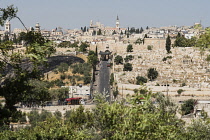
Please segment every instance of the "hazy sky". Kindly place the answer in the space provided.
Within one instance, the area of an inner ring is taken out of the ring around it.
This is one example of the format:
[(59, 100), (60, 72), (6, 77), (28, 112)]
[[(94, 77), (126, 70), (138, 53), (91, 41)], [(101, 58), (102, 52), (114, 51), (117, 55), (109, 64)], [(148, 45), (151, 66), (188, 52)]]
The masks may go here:
[[(59, 26), (65, 29), (70, 29), (79, 28), (83, 26), (89, 26), (91, 18), (94, 22), (99, 21), (106, 26), (115, 26), (116, 17), (118, 14), (120, 21), (120, 27), (141, 27), (146, 28), (146, 26), (153, 27), (159, 27), (173, 25), (181, 26), (184, 25), (192, 25), (196, 22), (201, 22), (206, 27), (210, 26), (210, 0), (0, 0), (0, 7), (4, 8), (9, 5), (14, 4), (15, 7), (18, 7), (18, 16), (20, 17), (27, 27), (33, 27), (38, 21), (40, 24), (42, 29), (52, 29)], [(12, 28), (23, 28), (20, 23), (16, 18), (11, 21), (12, 25)]]

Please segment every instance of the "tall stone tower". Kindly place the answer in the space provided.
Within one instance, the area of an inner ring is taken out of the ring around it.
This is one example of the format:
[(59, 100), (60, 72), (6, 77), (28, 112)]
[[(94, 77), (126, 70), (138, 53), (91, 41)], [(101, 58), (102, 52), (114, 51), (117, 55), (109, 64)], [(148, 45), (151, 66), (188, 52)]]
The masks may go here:
[(119, 21), (119, 17), (117, 15), (116, 24), (116, 28), (119, 29), (120, 27), (119, 28), (120, 22)]
[(40, 27), (39, 23), (36, 23), (35, 27), (35, 31), (38, 32), (40, 32)]
[(93, 25), (93, 21), (91, 19), (90, 23), (90, 27), (94, 26)]
[(11, 25), (9, 21), (7, 20), (5, 24), (5, 32), (8, 32), (10, 35), (11, 31)]

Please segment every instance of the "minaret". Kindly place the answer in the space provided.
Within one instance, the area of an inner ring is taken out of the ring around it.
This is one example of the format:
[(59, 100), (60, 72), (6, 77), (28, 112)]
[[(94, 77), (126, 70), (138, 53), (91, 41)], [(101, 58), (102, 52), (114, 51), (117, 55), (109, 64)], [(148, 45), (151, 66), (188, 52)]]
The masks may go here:
[(35, 31), (38, 32), (40, 32), (40, 27), (39, 23), (36, 23), (35, 27)]
[(119, 17), (117, 16), (116, 24), (116, 28), (119, 29), (120, 27), (119, 26), (120, 22), (119, 21)]
[(7, 20), (5, 24), (5, 32), (8, 32), (10, 35), (11, 31), (11, 25), (9, 21)]
[(90, 23), (90, 27), (94, 26), (93, 25), (93, 21), (91, 19)]

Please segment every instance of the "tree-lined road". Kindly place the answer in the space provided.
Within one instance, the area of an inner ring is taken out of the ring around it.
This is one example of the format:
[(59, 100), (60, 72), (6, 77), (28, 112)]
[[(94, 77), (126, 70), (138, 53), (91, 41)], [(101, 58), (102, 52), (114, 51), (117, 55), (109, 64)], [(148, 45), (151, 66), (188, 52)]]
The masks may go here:
[[(106, 93), (106, 95), (110, 95), (110, 84), (109, 86), (110, 72), (109, 67), (107, 67), (107, 61), (101, 61), (100, 63), (100, 67), (99, 80), (98, 87), (99, 85), (98, 92), (100, 93), (104, 93), (102, 94)], [(110, 97), (107, 97), (107, 99), (108, 101)]]

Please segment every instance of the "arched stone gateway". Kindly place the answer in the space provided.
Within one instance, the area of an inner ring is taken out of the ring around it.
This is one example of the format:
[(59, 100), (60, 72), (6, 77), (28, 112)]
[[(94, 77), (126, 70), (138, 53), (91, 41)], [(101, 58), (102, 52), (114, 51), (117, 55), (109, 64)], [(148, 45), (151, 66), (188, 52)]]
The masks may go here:
[(112, 57), (111, 53), (113, 53), (108, 50), (107, 50), (104, 52), (100, 51), (99, 54), (100, 56), (101, 54), (100, 60), (105, 61), (107, 61), (112, 58)]

